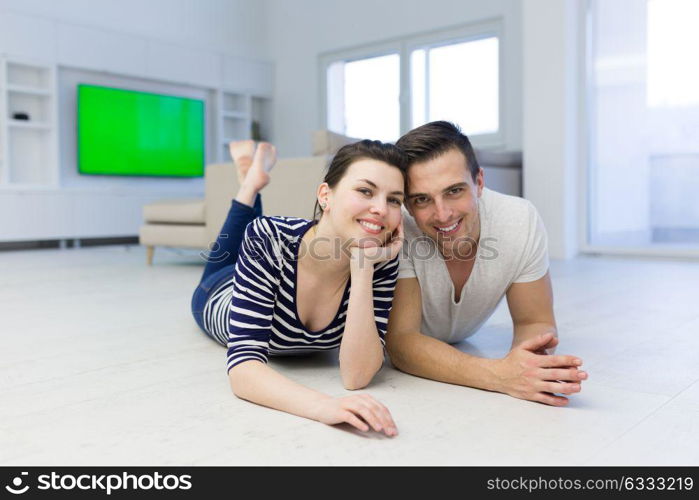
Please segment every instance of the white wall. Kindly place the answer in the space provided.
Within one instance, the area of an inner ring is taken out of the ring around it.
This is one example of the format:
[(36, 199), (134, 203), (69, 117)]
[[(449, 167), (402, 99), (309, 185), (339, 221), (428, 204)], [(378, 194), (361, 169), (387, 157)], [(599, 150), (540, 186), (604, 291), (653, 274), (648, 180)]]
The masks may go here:
[(579, 23), (581, 18), (580, 3), (575, 0), (527, 0), (523, 5), (523, 178), (524, 197), (533, 202), (541, 215), (548, 232), (550, 256), (554, 258), (565, 259), (574, 256), (578, 250), (577, 234), (578, 230), (579, 176), (579, 114), (580, 98), (578, 85), (580, 44), (579, 35)]
[[(104, 32), (148, 38), (179, 45), (185, 48), (219, 52), (245, 58), (262, 58), (265, 33), (263, 2), (252, 0), (31, 0), (0, 0), (0, 16), (14, 15), (21, 24), (29, 17), (45, 20), (47, 30), (52, 30), (57, 20), (78, 27), (91, 28), (98, 32)], [(9, 45), (10, 52), (26, 49), (27, 45), (19, 46), (4, 38), (0, 31), (0, 47)], [(30, 32), (26, 36), (42, 38), (46, 33)], [(50, 51), (54, 47), (45, 47)]]
[(325, 1), (321, 0), (267, 0), (265, 4), (267, 24), (267, 54), (275, 63), (275, 92), (274, 137), (282, 156), (300, 156), (309, 154), (311, 132), (321, 126), (320, 106), (319, 55), (328, 52), (466, 24), (499, 17), (503, 19), (505, 63), (506, 148), (521, 149), (521, 0), (380, 0)]
[(271, 94), (272, 66), (263, 61), (265, 42), (264, 3), (251, 0), (147, 0), (106, 0), (84, 1), (78, 0), (44, 1), (0, 0), (0, 53), (82, 69), (87, 69), (156, 80), (207, 87), (225, 86), (239, 90), (255, 90), (260, 93)]

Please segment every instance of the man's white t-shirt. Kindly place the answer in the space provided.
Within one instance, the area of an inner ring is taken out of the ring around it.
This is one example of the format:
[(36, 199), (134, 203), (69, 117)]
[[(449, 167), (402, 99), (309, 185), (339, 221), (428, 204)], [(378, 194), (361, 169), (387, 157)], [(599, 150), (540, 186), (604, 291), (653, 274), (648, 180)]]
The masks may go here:
[(434, 241), (423, 233), (404, 208), (403, 213), (405, 241), (401, 255), (398, 279), (417, 277), (421, 289), (422, 303), (422, 333), (449, 343), (459, 342), (475, 333), (492, 314), (512, 283), (530, 282), (542, 278), (548, 270), (547, 236), (541, 218), (533, 205), (528, 200), (503, 194), (484, 188), (479, 201), (480, 233), (478, 254), (470, 276), (464, 286), (458, 304), (454, 300), (454, 287), (443, 258)]

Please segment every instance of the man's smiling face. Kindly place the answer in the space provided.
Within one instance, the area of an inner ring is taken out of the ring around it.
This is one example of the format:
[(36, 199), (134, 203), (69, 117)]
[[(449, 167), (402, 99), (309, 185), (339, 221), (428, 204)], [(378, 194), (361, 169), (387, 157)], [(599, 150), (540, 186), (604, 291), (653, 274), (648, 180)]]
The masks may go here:
[(480, 233), (478, 204), (484, 185), (483, 172), (481, 168), (474, 182), (465, 157), (459, 149), (452, 148), (434, 159), (411, 165), (408, 172), (409, 182), (407, 207), (419, 227), (424, 233), (437, 242), (440, 249), (445, 256), (451, 255), (456, 250), (456, 246), (465, 241), (476, 242)]

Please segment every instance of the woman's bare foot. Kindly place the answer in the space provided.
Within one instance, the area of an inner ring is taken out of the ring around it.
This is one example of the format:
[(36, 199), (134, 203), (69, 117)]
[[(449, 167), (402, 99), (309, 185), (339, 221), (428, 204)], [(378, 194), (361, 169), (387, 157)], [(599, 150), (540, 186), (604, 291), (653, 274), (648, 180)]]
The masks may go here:
[(255, 142), (252, 140), (241, 140), (239, 141), (233, 141), (229, 143), (229, 150), (232, 158), (236, 164), (238, 180), (241, 186), (252, 164), (255, 151)]
[(266, 142), (262, 142), (258, 144), (251, 164), (243, 180), (241, 181), (240, 188), (236, 197), (236, 201), (249, 206), (253, 206), (256, 197), (259, 191), (263, 189), (270, 181), (270, 177), (269, 173), (273, 167), (276, 161), (276, 148), (271, 144)]
[(248, 171), (243, 183), (246, 186), (258, 192), (269, 183), (270, 177), (269, 173), (276, 162), (276, 148), (272, 144), (265, 142), (259, 143), (254, 155), (251, 167)]

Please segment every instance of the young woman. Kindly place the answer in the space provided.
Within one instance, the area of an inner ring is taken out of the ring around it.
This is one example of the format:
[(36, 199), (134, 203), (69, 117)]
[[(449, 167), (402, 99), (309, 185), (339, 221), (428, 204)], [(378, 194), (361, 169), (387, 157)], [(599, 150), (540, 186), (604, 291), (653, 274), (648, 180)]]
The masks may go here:
[(404, 198), (405, 161), (401, 152), (392, 145), (366, 140), (342, 148), (334, 158), (317, 192), (315, 220), (290, 217), (263, 217), (259, 193), (270, 180), (270, 172), (276, 160), (276, 151), (270, 144), (245, 141), (232, 143), (231, 152), (238, 169), (240, 187), (192, 300), (193, 316), (204, 332), (228, 348), (227, 367), (232, 390), (239, 398), (328, 424), (346, 422), (363, 431), (374, 430), (393, 437), (398, 432), (388, 409), (369, 395), (363, 394), (335, 398), (300, 385), (281, 375), (267, 365), (267, 356), (299, 353), (339, 348), (340, 373), (345, 388), (351, 390), (364, 388), (382, 366), (384, 337), (398, 271), (397, 257), (402, 244), (401, 206)]

